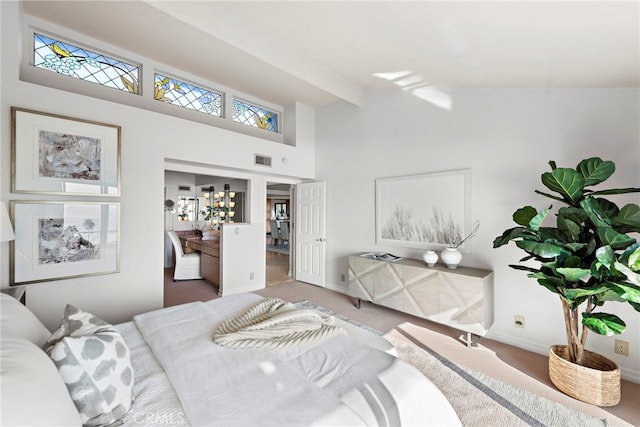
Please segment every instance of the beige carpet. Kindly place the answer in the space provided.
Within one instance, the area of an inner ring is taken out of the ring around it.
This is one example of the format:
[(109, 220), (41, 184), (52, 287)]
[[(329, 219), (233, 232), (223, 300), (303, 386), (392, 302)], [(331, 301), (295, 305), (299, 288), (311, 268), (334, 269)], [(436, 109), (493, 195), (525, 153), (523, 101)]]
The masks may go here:
[[(457, 364), (488, 375), (498, 380), (515, 386), (601, 419), (608, 419), (610, 426), (640, 426), (640, 385), (622, 380), (622, 400), (616, 407), (601, 408), (578, 401), (558, 391), (550, 382), (547, 369), (548, 357), (484, 338), (480, 339), (476, 347), (468, 348), (458, 340), (459, 331), (393, 310), (363, 302), (361, 309), (355, 307), (353, 297), (315, 286), (293, 281), (259, 290), (255, 293), (265, 296), (280, 298), (292, 302), (307, 300), (365, 324), (380, 331), (392, 334), (398, 333), (397, 338), (406, 339), (407, 334), (414, 340), (424, 343), (438, 353)], [(204, 300), (218, 297), (211, 287), (203, 282), (176, 288), (170, 280), (165, 280), (165, 306), (187, 301), (193, 287), (199, 286), (204, 289), (203, 293), (193, 292), (197, 295), (193, 300)], [(175, 294), (179, 294), (179, 300), (171, 299)], [(404, 333), (394, 332), (396, 328), (401, 329)]]
[[(460, 366), (441, 356), (422, 343), (415, 340), (399, 326), (384, 335), (384, 339), (392, 344), (398, 357), (412, 364), (441, 390), (456, 412), (464, 426), (528, 426), (539, 427), (552, 426), (575, 427), (606, 427), (608, 422), (544, 398), (536, 394), (497, 380), (483, 373)], [(313, 309), (326, 313), (353, 324), (373, 335), (368, 338), (368, 342), (376, 341), (375, 335), (383, 335), (380, 331), (308, 301), (296, 302), (297, 307)]]

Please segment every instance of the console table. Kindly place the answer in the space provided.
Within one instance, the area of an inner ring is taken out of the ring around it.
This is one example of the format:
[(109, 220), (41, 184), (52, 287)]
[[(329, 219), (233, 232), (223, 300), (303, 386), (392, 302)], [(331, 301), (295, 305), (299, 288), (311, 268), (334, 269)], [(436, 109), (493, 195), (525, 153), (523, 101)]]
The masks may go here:
[(465, 267), (450, 269), (445, 266), (437, 264), (433, 267), (429, 267), (421, 260), (407, 259), (391, 262), (373, 259), (357, 255), (353, 255), (348, 257), (349, 271), (349, 293), (356, 298), (358, 308), (361, 299), (452, 327), (466, 332), (467, 336), (460, 339), (469, 346), (472, 344), (472, 334), (484, 336), (493, 322), (493, 272), (488, 270)]

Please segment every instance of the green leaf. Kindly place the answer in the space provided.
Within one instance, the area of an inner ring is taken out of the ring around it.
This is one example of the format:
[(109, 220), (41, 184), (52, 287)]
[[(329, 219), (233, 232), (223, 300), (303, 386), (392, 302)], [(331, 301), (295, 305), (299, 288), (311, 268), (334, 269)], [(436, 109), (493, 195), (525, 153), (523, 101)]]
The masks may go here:
[(596, 250), (596, 259), (605, 266), (610, 269), (613, 264), (616, 260), (614, 252), (611, 246), (606, 245), (601, 247)]
[(615, 292), (623, 299), (640, 305), (640, 286), (635, 286), (630, 284), (622, 283), (618, 283), (608, 282), (609, 287)]
[(605, 181), (615, 172), (615, 164), (610, 161), (604, 161), (597, 157), (593, 157), (581, 161), (576, 168), (584, 178), (585, 182), (584, 186), (592, 186)]
[(607, 219), (611, 219), (615, 217), (619, 214), (620, 210), (616, 204), (606, 199), (602, 198), (595, 198), (595, 202), (603, 216), (607, 218)]
[(520, 248), (524, 250), (528, 253), (544, 258), (554, 258), (561, 255), (568, 255), (569, 253), (567, 250), (560, 246), (550, 243), (544, 243), (532, 241), (516, 241), (516, 245)]
[(622, 298), (615, 292), (611, 290), (608, 290), (608, 291), (600, 295), (598, 295), (598, 302), (597, 300), (598, 305), (603, 305), (605, 301), (626, 302), (626, 300)]
[(568, 243), (563, 246), (574, 252), (576, 252), (584, 248), (584, 247), (588, 245), (585, 243)]
[(569, 207), (561, 207), (558, 211), (558, 216), (568, 219), (578, 224), (582, 224), (588, 217), (584, 210), (580, 208), (568, 206)]
[(519, 209), (514, 212), (513, 216), (513, 220), (518, 224), (525, 227), (529, 227), (529, 222), (537, 215), (537, 211), (534, 207), (530, 206), (526, 206)]
[(567, 299), (571, 300), (582, 297), (596, 295), (605, 293), (609, 290), (607, 286), (596, 286), (598, 287), (586, 288), (569, 288), (565, 290), (564, 294)]
[(608, 217), (604, 214), (595, 198), (589, 196), (581, 201), (580, 205), (587, 215), (590, 220), (598, 227), (605, 226), (611, 226), (610, 221)]
[(628, 260), (628, 265), (630, 269), (636, 271), (640, 271), (640, 246), (639, 246), (629, 255)]
[(550, 211), (550, 208), (543, 210), (533, 217), (530, 221), (528, 225), (531, 230), (538, 231), (540, 228), (542, 223)]
[(563, 260), (562, 267), (569, 268), (576, 268), (580, 266), (581, 262), (581, 258), (576, 256), (570, 256)]
[(509, 267), (514, 268), (512, 269), (527, 271), (535, 273), (539, 273), (540, 271), (537, 269), (530, 267), (514, 264), (510, 264)]
[(523, 227), (517, 227), (506, 230), (503, 235), (495, 238), (493, 243), (493, 247), (497, 248), (506, 244), (510, 241), (514, 239), (521, 238), (526, 236), (530, 236), (530, 233), (528, 229)]
[(583, 191), (585, 183), (585, 179), (581, 174), (570, 168), (557, 168), (551, 172), (547, 172), (542, 175), (542, 183), (548, 188), (561, 194), (566, 199), (576, 204), (583, 196)]
[(590, 274), (590, 269), (575, 268), (571, 268), (561, 267), (557, 269), (558, 273), (562, 274), (566, 280), (572, 283), (578, 282), (582, 278)]
[(599, 334), (608, 336), (621, 334), (626, 328), (626, 324), (618, 316), (605, 313), (586, 313), (582, 313), (582, 324), (589, 329)]
[(577, 240), (578, 237), (581, 231), (580, 225), (570, 219), (558, 215), (557, 221), (557, 225), (559, 230), (569, 237), (569, 240), (573, 241)]
[(640, 231), (640, 206), (633, 204), (627, 204), (620, 210), (618, 215), (613, 218), (613, 225), (626, 225), (631, 227), (635, 229), (635, 231)]
[(538, 279), (537, 281), (540, 285), (544, 287), (550, 291), (561, 295), (559, 288), (558, 290), (559, 287), (554, 281), (546, 279)]
[(636, 273), (623, 264), (619, 262), (615, 262), (617, 263), (614, 263), (615, 268), (621, 273), (626, 276), (627, 280), (632, 284), (640, 286), (640, 274)]
[(602, 226), (597, 228), (596, 233), (601, 242), (605, 245), (609, 245), (614, 249), (622, 249), (636, 242), (636, 240), (626, 234), (620, 233), (615, 230), (609, 226)]

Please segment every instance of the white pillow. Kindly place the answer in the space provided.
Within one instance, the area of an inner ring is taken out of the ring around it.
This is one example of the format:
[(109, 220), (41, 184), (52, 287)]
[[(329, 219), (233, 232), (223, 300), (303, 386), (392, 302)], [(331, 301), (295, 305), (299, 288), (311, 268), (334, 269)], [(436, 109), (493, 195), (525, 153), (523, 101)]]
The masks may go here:
[(81, 426), (82, 423), (79, 414), (55, 365), (43, 350), (26, 339), (9, 335), (3, 335), (0, 345), (0, 364), (1, 368), (0, 389), (1, 402), (0, 400), (0, 426)]
[(30, 310), (14, 298), (4, 293), (0, 293), (0, 307), (1, 329), (2, 335), (10, 334), (15, 336), (24, 338), (32, 342), (42, 348), (51, 334), (50, 332)]
[(101, 426), (117, 423), (132, 407), (134, 375), (130, 353), (123, 338), (115, 328), (96, 316), (79, 310), (67, 304), (60, 328), (51, 336), (46, 345), (46, 350), (57, 367), (79, 412), (83, 425), (88, 426)]

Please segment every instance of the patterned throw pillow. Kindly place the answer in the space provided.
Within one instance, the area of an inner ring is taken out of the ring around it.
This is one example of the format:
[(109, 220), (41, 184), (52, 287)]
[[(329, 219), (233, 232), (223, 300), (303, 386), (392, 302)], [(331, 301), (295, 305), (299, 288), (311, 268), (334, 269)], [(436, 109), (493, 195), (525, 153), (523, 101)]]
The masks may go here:
[(102, 426), (117, 423), (131, 408), (134, 375), (129, 351), (122, 337), (114, 327), (94, 315), (82, 311), (68, 304), (60, 327), (47, 341), (45, 349), (56, 365), (80, 414), (84, 426)]

